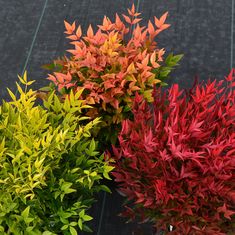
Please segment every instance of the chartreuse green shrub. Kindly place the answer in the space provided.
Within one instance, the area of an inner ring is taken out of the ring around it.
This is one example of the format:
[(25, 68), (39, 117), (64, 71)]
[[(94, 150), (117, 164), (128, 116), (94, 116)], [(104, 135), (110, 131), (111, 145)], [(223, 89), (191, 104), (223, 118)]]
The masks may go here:
[(99, 181), (103, 178), (109, 179), (109, 172), (113, 169), (100, 153), (96, 151), (96, 142), (90, 137), (90, 132), (99, 122), (99, 118), (89, 122), (89, 118), (81, 115), (82, 109), (89, 108), (79, 97), (82, 91), (75, 94), (71, 92), (69, 98), (62, 102), (53, 92), (41, 105), (36, 105), (36, 92), (27, 88), (32, 82), (27, 82), (26, 74), (20, 80), (26, 87), (24, 91), (19, 84), (17, 84), (19, 99), (9, 90), (12, 102), (4, 102), (0, 108), (0, 234), (29, 235), (71, 234), (76, 235), (80, 230), (91, 231), (85, 223), (93, 218), (86, 213), (94, 201), (94, 194), (101, 190), (110, 191), (105, 185), (101, 185)]

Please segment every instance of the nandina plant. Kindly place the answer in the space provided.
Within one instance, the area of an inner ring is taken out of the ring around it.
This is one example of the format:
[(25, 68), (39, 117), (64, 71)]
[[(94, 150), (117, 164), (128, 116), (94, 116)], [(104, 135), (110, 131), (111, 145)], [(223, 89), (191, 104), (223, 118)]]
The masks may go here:
[(72, 90), (76, 92), (84, 88), (82, 96), (86, 103), (95, 107), (86, 113), (93, 118), (98, 116), (102, 117), (104, 129), (102, 131), (102, 135), (107, 137), (106, 140), (113, 136), (115, 140), (115, 132), (118, 123), (126, 117), (130, 115), (130, 110), (135, 92), (143, 95), (148, 101), (152, 101), (151, 93), (155, 85), (167, 85), (164, 81), (172, 69), (182, 57), (181, 55), (175, 56), (171, 53), (164, 62), (165, 49), (159, 48), (155, 40), (159, 33), (171, 26), (165, 22), (168, 14), (167, 12), (159, 18), (154, 17), (154, 22), (149, 21), (147, 27), (140, 25), (141, 19), (140, 14), (135, 11), (134, 4), (131, 9), (128, 9), (128, 14), (121, 17), (117, 14), (114, 22), (105, 16), (102, 25), (98, 25), (98, 29), (95, 33), (91, 25), (90, 25), (85, 35), (82, 35), (81, 26), (76, 27), (75, 21), (71, 24), (65, 21), (65, 25), (67, 37), (71, 42), (74, 48), (67, 50), (71, 55), (55, 61), (49, 68), (54, 70), (54, 73), (49, 75), (48, 79), (52, 81), (59, 91), (63, 94), (67, 94)]
[(134, 117), (133, 121), (127, 120), (123, 121), (119, 139), (120, 147), (113, 149), (116, 161), (114, 176), (119, 185), (119, 190), (127, 199), (126, 209), (123, 215), (132, 219), (139, 217), (143, 220), (150, 220), (158, 228), (164, 230), (167, 235), (169, 226), (173, 226), (173, 231), (168, 234), (198, 234), (204, 235), (209, 234), (234, 234), (235, 210), (235, 123), (235, 73), (233, 69), (225, 81), (208, 81), (205, 85), (197, 84), (188, 92), (179, 89), (179, 85), (174, 85), (166, 92), (157, 89), (154, 94), (154, 104), (151, 108), (137, 92), (132, 110)]
[[(99, 119), (91, 120), (82, 114), (82, 109), (88, 108), (84, 101), (79, 99), (80, 93), (72, 94), (62, 103), (56, 95), (52, 94), (40, 106), (36, 101), (37, 96), (35, 91), (26, 88), (33, 81), (27, 81), (26, 73), (20, 80), (26, 87), (25, 91), (17, 83), (19, 99), (9, 90), (12, 99), (9, 103), (4, 101), (0, 108), (0, 235), (10, 234), (19, 235), (54, 235), (58, 234), (75, 235), (82, 231), (91, 231), (87, 224), (92, 218), (89, 214), (89, 209), (95, 200), (95, 194), (101, 190), (109, 191), (106, 186), (101, 184), (101, 179), (105, 178), (109, 179), (109, 173), (113, 168), (97, 150), (97, 144), (91, 137), (90, 131), (99, 123)], [(88, 120), (86, 124), (82, 123), (84, 119)]]

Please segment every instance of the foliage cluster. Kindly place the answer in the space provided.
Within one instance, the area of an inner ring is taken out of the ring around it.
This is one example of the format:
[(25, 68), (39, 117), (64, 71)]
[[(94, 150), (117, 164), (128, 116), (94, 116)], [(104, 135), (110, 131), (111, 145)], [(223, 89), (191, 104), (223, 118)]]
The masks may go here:
[[(20, 80), (26, 86), (25, 92), (18, 83), (19, 99), (9, 90), (12, 101), (3, 103), (0, 109), (0, 234), (29, 235), (71, 234), (76, 235), (79, 230), (91, 231), (85, 223), (93, 218), (86, 213), (94, 201), (94, 193), (104, 190), (109, 190), (106, 186), (101, 184), (100, 180), (104, 178), (109, 179), (109, 173), (113, 168), (96, 149), (97, 143), (90, 137), (90, 131), (99, 123), (99, 119), (90, 121), (88, 117), (82, 115), (82, 109), (91, 109), (79, 98), (82, 92), (72, 93), (63, 102), (53, 93), (40, 105), (36, 104), (36, 92), (26, 88), (33, 82), (27, 80), (26, 73)], [(83, 124), (83, 120), (87, 120), (87, 124)]]
[(235, 212), (234, 208), (235, 200), (235, 91), (235, 74), (233, 69), (225, 81), (208, 81), (206, 85), (196, 84), (189, 92), (183, 92), (176, 83), (165, 94), (159, 90), (155, 90), (153, 107), (149, 106), (142, 96), (137, 94), (133, 108), (134, 120), (125, 120), (122, 124), (122, 129), (119, 136), (120, 148), (114, 148), (116, 162), (114, 176), (120, 187), (120, 192), (126, 196), (128, 200), (126, 211), (122, 214), (133, 219), (138, 214), (143, 220), (148, 219), (155, 223), (156, 227), (166, 231), (170, 224), (175, 230), (170, 234), (225, 234), (234, 231)]
[(132, 9), (128, 9), (128, 15), (122, 15), (122, 20), (117, 13), (114, 23), (105, 15), (102, 25), (98, 25), (98, 29), (95, 33), (90, 25), (85, 36), (82, 35), (81, 26), (76, 27), (75, 21), (71, 24), (65, 21), (65, 25), (67, 37), (71, 42), (73, 49), (68, 50), (71, 56), (56, 60), (48, 68), (54, 70), (54, 73), (49, 75), (48, 79), (53, 82), (59, 91), (63, 94), (69, 94), (70, 90), (76, 92), (83, 89), (82, 97), (88, 105), (92, 105), (94, 108), (87, 111), (86, 115), (95, 118), (101, 116), (103, 129), (100, 132), (107, 142), (114, 137), (118, 132), (117, 125), (131, 114), (130, 109), (132, 105), (132, 100), (136, 92), (143, 95), (150, 103), (152, 99), (151, 93), (156, 85), (167, 85), (164, 81), (168, 76), (170, 72), (178, 63), (182, 56), (170, 54), (164, 61), (164, 56), (165, 50), (158, 48), (158, 44), (155, 40), (159, 33), (171, 26), (165, 22), (167, 17), (168, 13), (163, 14), (160, 18), (154, 17), (154, 22), (149, 21), (147, 27), (140, 25), (141, 20), (140, 13), (136, 12), (133, 4)]

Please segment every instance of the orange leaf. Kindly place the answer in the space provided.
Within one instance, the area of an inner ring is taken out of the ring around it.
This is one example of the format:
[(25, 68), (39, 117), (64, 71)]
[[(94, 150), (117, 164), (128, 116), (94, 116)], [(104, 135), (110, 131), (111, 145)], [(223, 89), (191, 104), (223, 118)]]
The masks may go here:
[(160, 18), (161, 25), (162, 24), (164, 24), (168, 15), (168, 12), (165, 12)]
[(94, 34), (93, 30), (91, 25), (89, 25), (87, 32), (87, 37), (89, 38), (93, 38)]
[(81, 36), (82, 34), (81, 26), (79, 25), (78, 29), (77, 27), (76, 34), (78, 40)]
[(149, 61), (149, 54), (142, 60), (142, 65), (144, 70), (147, 66)]
[(151, 21), (149, 19), (148, 26), (148, 31), (150, 35), (153, 35), (155, 31), (154, 27)]
[(141, 36), (141, 29), (138, 23), (135, 29), (134, 28), (133, 34), (135, 38), (140, 38)]
[(161, 30), (164, 30), (170, 27), (170, 24), (164, 24), (161, 26)]
[(56, 85), (58, 83), (56, 77), (50, 74), (48, 74), (49, 77), (47, 79), (55, 83)]
[(133, 61), (128, 67), (127, 69), (127, 73), (132, 74), (137, 72), (135, 68)]
[(118, 14), (116, 13), (115, 23), (117, 27), (122, 27), (123, 25), (123, 23), (120, 18)]
[(134, 86), (132, 87), (131, 88), (132, 93), (134, 91), (139, 91), (141, 89), (137, 86)]
[(77, 36), (75, 35), (72, 35), (65, 37), (69, 39), (72, 40), (77, 40)]
[(134, 14), (135, 14), (135, 7), (134, 3), (132, 4), (131, 13)]
[(135, 6), (136, 5), (132, 4), (132, 8), (131, 9), (127, 9), (130, 16), (135, 17), (141, 14), (136, 12), (135, 11)]
[(64, 24), (66, 29), (65, 33), (67, 34), (71, 34), (74, 32), (76, 25), (75, 27), (75, 23), (74, 21), (72, 25), (71, 25), (66, 21), (64, 19)]
[(135, 24), (141, 21), (143, 19), (141, 18), (137, 18), (133, 20), (132, 23), (133, 24)]
[(164, 13), (160, 18), (161, 19), (156, 19), (158, 18), (154, 17), (155, 22), (155, 24), (158, 28), (162, 28), (161, 27), (165, 22), (166, 19), (168, 15), (168, 12)]
[(163, 61), (163, 60), (162, 56), (166, 53), (165, 52), (164, 48), (163, 48), (159, 50), (158, 53), (158, 61)]
[(74, 55), (75, 55), (79, 54), (77, 52), (77, 50), (69, 49), (70, 50), (65, 50), (68, 52)]
[(54, 73), (56, 77), (58, 82), (60, 83), (64, 83), (64, 77), (65, 75), (64, 74), (55, 72), (56, 73)]
[(126, 16), (127, 15), (122, 14), (126, 22), (130, 24), (132, 23), (130, 17)]

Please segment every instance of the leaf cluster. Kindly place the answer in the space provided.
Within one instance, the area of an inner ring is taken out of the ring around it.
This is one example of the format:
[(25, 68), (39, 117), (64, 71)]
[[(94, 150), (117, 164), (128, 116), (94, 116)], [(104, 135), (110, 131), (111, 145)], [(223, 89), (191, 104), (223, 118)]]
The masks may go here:
[(127, 197), (127, 206), (123, 215), (133, 219), (137, 216), (144, 221), (149, 220), (154, 223), (157, 228), (161, 228), (167, 233), (170, 224), (174, 229), (173, 234), (228, 234), (234, 230), (235, 214), (234, 206), (235, 202), (235, 164), (234, 160), (235, 150), (235, 71), (233, 69), (225, 81), (208, 81), (205, 85), (197, 84), (187, 92), (180, 90), (178, 84), (174, 85), (164, 93), (159, 89), (154, 92), (154, 103), (152, 108), (140, 95), (136, 95), (132, 111), (134, 116), (134, 120), (125, 120), (122, 124), (122, 130), (119, 136), (120, 147), (112, 149), (116, 160), (114, 176), (120, 187), (120, 192)]
[[(3, 103), (0, 107), (0, 233), (17, 235), (24, 234), (28, 235), (77, 234), (79, 230), (90, 231), (86, 223), (92, 219), (88, 214), (88, 210), (94, 201), (96, 193), (101, 190), (110, 191), (107, 187), (99, 182), (104, 178), (110, 179), (108, 173), (114, 168), (109, 165), (109, 161), (104, 160), (104, 155), (97, 151), (97, 142), (91, 138), (91, 130), (99, 123), (99, 119), (90, 120), (82, 114), (82, 110), (91, 108), (80, 99), (81, 91), (75, 94), (71, 91), (70, 95), (62, 102), (58, 96), (53, 93), (40, 105), (36, 105), (37, 93), (31, 89), (23, 90), (21, 86), (17, 83), (18, 92), (20, 97), (18, 98), (9, 90), (12, 101)], [(25, 74), (20, 80), (26, 87), (32, 83)]]
[(117, 14), (113, 23), (109, 18), (105, 16), (101, 25), (98, 25), (98, 29), (95, 33), (91, 25), (83, 36), (81, 26), (76, 26), (75, 21), (71, 24), (65, 21), (65, 25), (67, 38), (71, 41), (73, 48), (68, 50), (71, 56), (56, 60), (51, 64), (46, 67), (54, 72), (47, 77), (65, 97), (72, 89), (75, 93), (81, 89), (84, 89), (82, 96), (86, 103), (93, 106), (86, 114), (93, 118), (102, 117), (102, 124), (99, 139), (106, 137), (104, 141), (109, 141), (117, 135), (117, 129), (119, 130), (121, 121), (130, 115), (130, 111), (135, 93), (142, 94), (148, 102), (152, 102), (152, 91), (155, 86), (167, 85), (165, 81), (169, 74), (181, 59), (182, 55), (173, 56), (171, 53), (164, 61), (165, 49), (159, 48), (155, 39), (161, 32), (167, 29), (170, 25), (166, 23), (168, 12), (164, 13), (160, 18), (154, 17), (153, 21), (149, 21), (147, 27), (140, 24), (141, 20), (140, 13), (136, 12), (134, 4), (131, 9), (128, 9), (128, 14), (121, 17)]

